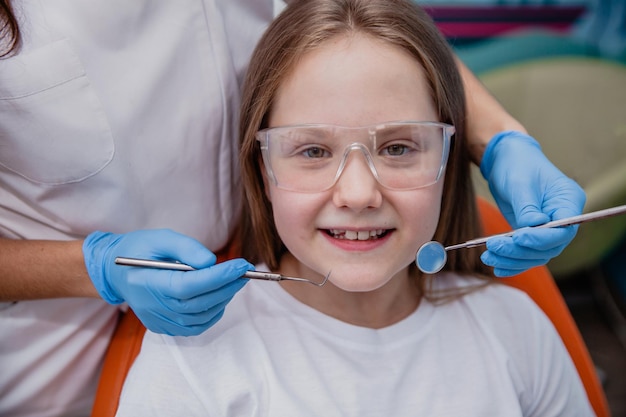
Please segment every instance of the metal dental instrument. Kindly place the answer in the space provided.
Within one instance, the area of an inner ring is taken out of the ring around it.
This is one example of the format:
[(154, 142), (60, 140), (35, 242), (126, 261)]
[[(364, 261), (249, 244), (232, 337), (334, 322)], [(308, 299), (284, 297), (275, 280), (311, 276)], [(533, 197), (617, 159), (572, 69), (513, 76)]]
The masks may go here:
[[(416, 255), (416, 264), (421, 271), (425, 273), (432, 274), (439, 272), (445, 266), (447, 259), (446, 251), (464, 248), (469, 248), (479, 246), (486, 243), (490, 239), (496, 237), (506, 237), (512, 235), (521, 228), (504, 233), (470, 240), (466, 242), (445, 247), (441, 243), (434, 241), (428, 242), (421, 246)], [(618, 215), (626, 213), (626, 205), (619, 206), (557, 220), (540, 225), (527, 228), (554, 228), (568, 226), (582, 223)]]
[[(188, 265), (183, 263), (172, 261), (160, 261), (134, 258), (116, 257), (114, 262), (119, 265), (142, 267), (182, 271), (193, 271), (196, 269)], [(330, 271), (325, 277), (323, 281), (319, 283), (303, 278), (291, 277), (269, 272), (255, 271), (246, 271), (242, 277), (253, 279), (272, 281), (278, 281), (287, 280), (308, 283), (320, 287), (326, 283), (331, 273)]]

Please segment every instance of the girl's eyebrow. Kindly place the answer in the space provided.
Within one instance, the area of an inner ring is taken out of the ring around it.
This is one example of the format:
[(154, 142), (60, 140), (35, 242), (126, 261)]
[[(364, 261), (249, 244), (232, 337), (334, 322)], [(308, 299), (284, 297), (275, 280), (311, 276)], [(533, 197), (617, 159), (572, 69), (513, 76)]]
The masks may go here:
[(300, 131), (309, 135), (319, 137), (321, 136), (326, 137), (332, 136), (331, 131), (331, 129), (322, 126), (314, 127), (310, 126), (312, 127), (304, 127), (297, 129)]
[(391, 134), (395, 134), (401, 132), (407, 128), (407, 126), (405, 125), (397, 125), (393, 124), (395, 125), (380, 125), (375, 127), (375, 131), (374, 131), (377, 136), (378, 133)]
[(282, 128), (280, 129), (285, 129), (286, 133), (280, 136), (285, 136), (295, 138), (305, 142), (311, 139), (319, 140), (320, 139), (327, 139), (332, 138), (335, 136), (333, 132), (335, 129), (330, 125), (326, 126), (322, 125), (314, 126), (308, 126), (304, 125), (302, 126), (291, 126)]

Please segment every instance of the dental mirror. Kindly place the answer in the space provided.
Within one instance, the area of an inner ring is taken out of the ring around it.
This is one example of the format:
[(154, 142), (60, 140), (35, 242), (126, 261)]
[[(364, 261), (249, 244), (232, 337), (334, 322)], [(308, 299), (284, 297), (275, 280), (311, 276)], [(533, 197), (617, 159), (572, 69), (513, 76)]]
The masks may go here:
[[(512, 230), (512, 231), (471, 240), (458, 244), (445, 247), (439, 242), (435, 241), (431, 241), (427, 242), (421, 246), (416, 255), (416, 264), (423, 273), (430, 274), (434, 274), (440, 271), (445, 265), (447, 261), (447, 251), (463, 248), (468, 248), (478, 246), (484, 244), (490, 239), (496, 237), (505, 237), (513, 235), (516, 231), (522, 229)], [(534, 226), (529, 228), (551, 228), (568, 226), (626, 213), (626, 205), (615, 207), (549, 222), (542, 225)]]
[(421, 271), (428, 274), (434, 274), (440, 271), (445, 265), (447, 261), (447, 255), (446, 248), (440, 243), (436, 241), (429, 241), (421, 246), (416, 255), (416, 264)]

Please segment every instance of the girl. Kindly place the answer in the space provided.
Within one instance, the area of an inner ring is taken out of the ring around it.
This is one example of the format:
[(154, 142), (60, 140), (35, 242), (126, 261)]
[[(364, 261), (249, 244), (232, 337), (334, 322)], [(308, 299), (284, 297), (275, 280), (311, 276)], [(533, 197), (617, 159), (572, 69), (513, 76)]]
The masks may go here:
[(480, 235), (468, 168), (463, 87), (451, 52), (428, 17), (408, 0), (310, 0), (295, 2), (270, 26), (254, 53), (244, 91), (241, 118), (241, 161), (248, 208), (243, 233), (247, 258), (262, 263), (260, 268), (321, 282), (330, 270), (329, 282), (320, 287), (294, 282), (269, 283), (252, 280), (228, 306), (223, 318), (204, 334), (187, 339), (148, 333), (122, 393), (119, 415), (252, 416), (585, 416), (593, 414), (576, 371), (560, 339), (546, 317), (522, 292), (495, 283), (474, 250), (451, 252), (445, 271), (432, 277), (421, 274), (413, 264), (418, 247), (433, 238), (446, 244), (464, 241)]

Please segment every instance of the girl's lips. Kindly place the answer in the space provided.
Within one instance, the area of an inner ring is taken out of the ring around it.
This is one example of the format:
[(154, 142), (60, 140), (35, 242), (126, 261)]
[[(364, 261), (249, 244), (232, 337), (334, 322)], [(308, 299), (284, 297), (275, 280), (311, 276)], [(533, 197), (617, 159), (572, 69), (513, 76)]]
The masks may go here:
[(375, 249), (385, 244), (393, 233), (394, 229), (377, 229), (356, 231), (352, 230), (338, 229), (326, 229), (321, 231), (331, 244), (343, 250), (350, 251), (367, 251)]

